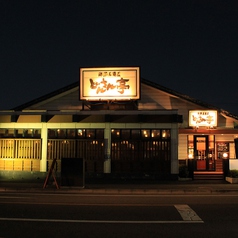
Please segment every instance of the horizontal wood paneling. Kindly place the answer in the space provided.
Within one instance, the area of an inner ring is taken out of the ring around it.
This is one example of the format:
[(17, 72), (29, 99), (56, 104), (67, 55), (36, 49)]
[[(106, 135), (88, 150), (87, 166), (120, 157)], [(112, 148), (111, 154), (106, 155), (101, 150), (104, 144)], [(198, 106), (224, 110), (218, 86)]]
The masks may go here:
[(187, 153), (188, 153), (187, 149), (188, 151), (187, 146), (187, 135), (179, 135), (179, 139), (178, 152), (178, 157), (179, 161), (181, 159), (187, 159)]
[(40, 171), (40, 160), (32, 159), (0, 159), (0, 170), (9, 171)]

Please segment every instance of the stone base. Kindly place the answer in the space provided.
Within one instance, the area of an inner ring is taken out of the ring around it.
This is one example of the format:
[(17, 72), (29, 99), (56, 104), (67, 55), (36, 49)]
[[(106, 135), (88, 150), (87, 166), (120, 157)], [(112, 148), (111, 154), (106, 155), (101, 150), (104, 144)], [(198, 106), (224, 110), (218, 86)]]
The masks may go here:
[(238, 184), (238, 178), (226, 177), (226, 181), (232, 184)]

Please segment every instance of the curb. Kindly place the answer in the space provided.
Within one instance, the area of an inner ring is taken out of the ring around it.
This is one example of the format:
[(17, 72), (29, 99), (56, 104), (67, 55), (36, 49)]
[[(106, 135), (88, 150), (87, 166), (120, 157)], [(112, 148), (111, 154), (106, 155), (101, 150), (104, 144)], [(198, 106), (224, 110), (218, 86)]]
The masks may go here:
[(238, 189), (195, 189), (191, 188), (185, 189), (144, 189), (134, 188), (136, 189), (124, 188), (92, 188), (70, 187), (66, 187), (58, 189), (54, 188), (21, 188), (1, 187), (0, 192), (13, 193), (41, 193), (48, 194), (46, 193), (62, 194), (66, 194), (64, 193), (70, 194), (93, 195), (149, 195), (197, 195), (202, 194), (200, 195), (213, 194), (238, 194)]

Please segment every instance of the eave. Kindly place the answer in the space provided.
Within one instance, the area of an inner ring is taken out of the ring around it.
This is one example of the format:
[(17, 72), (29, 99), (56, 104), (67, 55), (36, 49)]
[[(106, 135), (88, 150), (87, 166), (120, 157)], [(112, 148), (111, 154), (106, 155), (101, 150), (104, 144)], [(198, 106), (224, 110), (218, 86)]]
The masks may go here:
[(197, 129), (193, 128), (185, 129), (187, 128), (180, 128), (179, 130), (179, 134), (201, 134), (199, 135), (206, 134), (238, 134), (238, 129), (230, 128), (225, 129), (223, 128), (209, 129), (203, 128), (205, 129), (201, 128)]

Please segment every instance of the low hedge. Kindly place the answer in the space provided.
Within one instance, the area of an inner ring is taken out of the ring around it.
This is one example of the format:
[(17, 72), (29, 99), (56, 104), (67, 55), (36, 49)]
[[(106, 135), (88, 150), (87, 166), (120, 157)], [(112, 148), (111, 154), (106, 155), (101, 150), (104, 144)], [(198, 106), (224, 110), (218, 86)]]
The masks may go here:
[(229, 170), (228, 175), (228, 177), (237, 178), (238, 178), (238, 170), (234, 169), (235, 170)]

